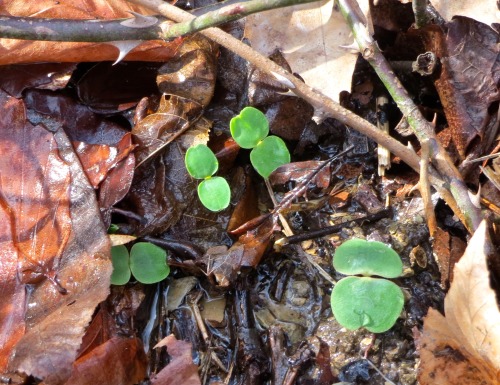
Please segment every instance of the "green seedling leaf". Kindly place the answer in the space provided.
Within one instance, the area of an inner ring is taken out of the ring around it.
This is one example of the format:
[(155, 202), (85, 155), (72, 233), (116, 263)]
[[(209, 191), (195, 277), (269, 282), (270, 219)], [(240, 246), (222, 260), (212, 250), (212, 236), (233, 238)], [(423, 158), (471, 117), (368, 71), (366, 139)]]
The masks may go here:
[(116, 285), (123, 285), (127, 283), (130, 279), (131, 275), (129, 263), (129, 253), (126, 247), (122, 245), (118, 246), (113, 246), (111, 249), (111, 255), (112, 259), (113, 271), (111, 277), (111, 284)]
[(404, 297), (400, 288), (394, 283), (389, 280), (366, 277), (347, 277), (340, 280), (335, 286), (331, 295), (331, 305), (333, 313), (337, 321), (343, 326), (351, 330), (355, 330), (363, 327), (374, 333), (381, 333), (386, 331), (394, 325), (400, 314), (403, 308), (404, 302)]
[(253, 166), (260, 175), (267, 179), (272, 172), (282, 165), (290, 162), (290, 154), (284, 141), (280, 138), (276, 136), (269, 136), (259, 143), (250, 153), (250, 159)]
[(336, 270), (342, 274), (353, 275), (360, 274), (366, 276), (376, 275), (387, 278), (396, 278), (402, 274), (402, 261), (398, 254), (392, 249), (381, 242), (373, 241), (367, 241), (360, 239), (352, 239), (345, 242), (336, 250), (333, 261), (333, 265)]
[(257, 109), (252, 107), (245, 107), (237, 116), (231, 119), (230, 124), (230, 128), (231, 134), (238, 145), (243, 148), (248, 149), (253, 148), (269, 134), (269, 124), (265, 115)]
[(133, 245), (130, 252), (130, 268), (132, 273), (137, 280), (138, 281), (145, 284), (149, 284), (156, 283), (163, 280), (169, 275), (170, 269), (166, 262), (166, 251), (157, 246), (147, 242), (140, 242)]
[(203, 144), (198, 144), (200, 145), (190, 147), (187, 151), (185, 157), (185, 162), (186, 168), (188, 172), (193, 178), (198, 179), (204, 179), (209, 177), (216, 173), (218, 166), (218, 161), (213, 152), (207, 146)]
[(210, 210), (215, 212), (223, 210), (229, 206), (231, 193), (230, 188), (227, 182), (224, 178), (220, 177), (212, 177), (201, 182), (198, 186), (198, 195), (200, 200), (205, 207)]

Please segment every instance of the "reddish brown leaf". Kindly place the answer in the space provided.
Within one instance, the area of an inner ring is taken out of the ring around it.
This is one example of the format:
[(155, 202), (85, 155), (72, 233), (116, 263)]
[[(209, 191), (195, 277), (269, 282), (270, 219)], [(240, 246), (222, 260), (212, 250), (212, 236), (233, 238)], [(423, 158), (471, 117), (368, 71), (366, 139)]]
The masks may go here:
[[(272, 173), (269, 178), (272, 185), (282, 185), (288, 182), (293, 181), (299, 183), (304, 181), (313, 172), (323, 165), (324, 161), (306, 161), (302, 162), (297, 162), (286, 164), (281, 166)], [(321, 188), (327, 188), (330, 183), (330, 165), (327, 165), (320, 170), (312, 179), (310, 182)]]
[[(52, 62), (115, 61), (118, 56), (118, 49), (110, 44), (100, 43), (80, 43), (31, 41), (7, 39), (0, 39), (0, 64)], [(1, 15), (22, 16), (69, 19), (111, 19), (131, 17), (130, 11), (148, 15), (152, 14), (148, 9), (120, 0), (80, 0), (69, 2), (56, 2), (48, 0), (44, 0), (33, 2), (21, 2), (13, 0), (2, 1)], [(155, 41), (144, 42), (130, 52), (127, 56), (127, 60), (156, 61), (164, 61), (174, 54), (179, 45), (180, 41), (167, 42)]]
[(151, 385), (202, 385), (198, 374), (198, 367), (192, 362), (192, 348), (191, 343), (176, 339), (173, 335), (169, 335), (157, 344), (154, 348), (166, 347), (170, 358), (170, 363), (151, 379)]
[(81, 357), (74, 363), (71, 377), (67, 380), (66, 385), (94, 385), (109, 384), (132, 385), (136, 384), (145, 378), (147, 367), (147, 359), (141, 339), (134, 338), (113, 337), (87, 354)]
[(219, 286), (226, 287), (231, 285), (243, 268), (255, 268), (259, 263), (271, 240), (272, 235), (276, 229), (278, 215), (270, 215), (254, 229), (245, 233), (228, 250), (224, 247), (216, 247), (208, 250), (204, 258), (208, 268), (208, 273), (214, 276)]
[(76, 151), (88, 178), (93, 187), (97, 188), (101, 182), (105, 179), (109, 172), (127, 157), (135, 147), (132, 143), (131, 138), (131, 134), (127, 133), (123, 137), (115, 146), (92, 144), (81, 142), (74, 142), (75, 151)]
[[(2, 318), (1, 330), (13, 329), (9, 323), (22, 311), (26, 324), (26, 333), (16, 344), (9, 365), (10, 370), (24, 372), (46, 380), (47, 384), (60, 384), (68, 377), (85, 328), (89, 322), (97, 304), (106, 298), (109, 290), (109, 280), (111, 269), (109, 258), (109, 241), (98, 214), (93, 188), (89, 185), (68, 139), (61, 129), (53, 133), (40, 126), (33, 126), (25, 121), (24, 104), (19, 100), (0, 94), (1, 117), (0, 124), (0, 170), (0, 193), (2, 213), (8, 216), (8, 226), (2, 226), (2, 252), (12, 260), (11, 252), (15, 250), (17, 254), (17, 271), (5, 270), (14, 267), (6, 263), (2, 265), (2, 273), (10, 277), (18, 273), (29, 285), (27, 301), (18, 301), (16, 288), (10, 290), (11, 297), (2, 298), (2, 317), (9, 305), (14, 318)], [(15, 332), (11, 338), (18, 338)]]

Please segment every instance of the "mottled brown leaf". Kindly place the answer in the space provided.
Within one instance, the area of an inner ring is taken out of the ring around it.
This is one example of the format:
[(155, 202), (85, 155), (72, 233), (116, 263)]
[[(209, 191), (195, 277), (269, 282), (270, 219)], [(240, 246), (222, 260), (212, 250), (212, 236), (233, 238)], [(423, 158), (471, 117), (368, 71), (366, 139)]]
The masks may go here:
[(165, 94), (179, 96), (193, 101), (199, 104), (204, 108), (208, 105), (213, 96), (215, 86), (217, 49), (215, 44), (200, 34), (196, 34), (185, 39), (182, 45), (176, 53), (174, 57), (166, 62), (159, 70), (157, 79), (158, 89)]
[(490, 285), (490, 275), (487, 265), (487, 259), (492, 256), (494, 250), (487, 233), (487, 223), (483, 221), (471, 239), (465, 253), (454, 268), (454, 279), (445, 300), (445, 317), (431, 308), (424, 322), (424, 328), (420, 342), (421, 363), (419, 369), (419, 380), (422, 385), (453, 385), (457, 384), (474, 385), (480, 384), (493, 385), (500, 383), (500, 315), (496, 295)]
[(67, 380), (66, 385), (95, 385), (108, 384), (133, 385), (138, 383), (145, 378), (147, 369), (147, 359), (141, 339), (135, 338), (113, 337), (87, 354), (81, 357), (74, 363), (71, 377)]
[(42, 64), (12, 65), (0, 66), (0, 87), (10, 95), (18, 98), (22, 96), (22, 92), (28, 88), (34, 88), (54, 90), (64, 88), (69, 80), (72, 72), (76, 68), (76, 64), (60, 63), (44, 63)]
[[(6, 306), (10, 306), (14, 317), (20, 312), (24, 313), (25, 333), (15, 345), (15, 350), (10, 359), (9, 369), (27, 373), (46, 380), (46, 384), (61, 384), (68, 377), (85, 329), (98, 303), (105, 299), (109, 291), (109, 279), (111, 272), (109, 257), (109, 241), (99, 217), (93, 188), (89, 184), (68, 139), (61, 129), (53, 133), (40, 126), (33, 126), (25, 121), (25, 112), (23, 102), (1, 93), (0, 98), (1, 113), (0, 128), (0, 197), (2, 214), (8, 217), (7, 226), (2, 226), (2, 254), (17, 251), (16, 271), (3, 271), (9, 278), (15, 273), (28, 284), (26, 301), (18, 301), (16, 288), (10, 291), (10, 298), (3, 298), (2, 317)], [(10, 323), (14, 318), (3, 318), (0, 329), (12, 330)], [(2, 266), (6, 269), (15, 267), (7, 263)], [(14, 331), (12, 338), (18, 337)], [(18, 328), (23, 327), (20, 320)]]
[(157, 344), (154, 348), (166, 347), (168, 353), (170, 357), (170, 361), (168, 365), (163, 368), (159, 373), (154, 376), (151, 380), (151, 385), (202, 385), (198, 373), (198, 367), (193, 363), (192, 356), (192, 347), (191, 343), (176, 339), (174, 335), (169, 335)]
[[(271, 184), (276, 185), (282, 185), (291, 181), (299, 183), (303, 182), (306, 179), (316, 170), (323, 165), (324, 161), (305, 161), (303, 162), (296, 162), (283, 165), (276, 169), (269, 177)], [(327, 165), (320, 170), (312, 179), (310, 182), (321, 188), (327, 188), (330, 184), (330, 165)]]
[(204, 257), (207, 268), (209, 274), (214, 276), (219, 286), (224, 287), (230, 286), (234, 281), (243, 268), (255, 268), (259, 263), (270, 242), (277, 225), (277, 215), (270, 215), (255, 228), (240, 236), (238, 240), (228, 249), (224, 247), (216, 247), (208, 250)]
[(498, 33), (489, 26), (466, 17), (456, 17), (447, 24), (447, 32), (446, 36), (435, 26), (428, 28), (426, 40), (426, 48), (436, 53), (440, 60), (442, 67), (441, 72), (435, 82), (446, 116), (450, 128), (453, 134), (453, 140), (462, 160), (471, 153), (476, 157), (482, 154), (491, 144), (495, 134), (497, 119), (497, 109), (490, 110), (491, 105), (500, 100), (500, 94), (498, 86), (500, 79), (499, 43), (500, 39)]
[[(54, 62), (115, 61), (118, 57), (118, 49), (110, 44), (100, 43), (82, 43), (60, 42), (32, 41), (8, 39), (0, 39), (0, 64)], [(131, 17), (130, 11), (148, 15), (152, 13), (147, 9), (122, 0), (80, 0), (68, 2), (45, 0), (33, 2), (23, 2), (12, 0), (2, 1), (1, 15), (25, 17), (80, 19), (106, 19), (127, 18)], [(164, 61), (174, 54), (181, 40), (177, 39), (171, 42), (157, 41), (144, 42), (134, 49), (126, 56), (126, 60), (157, 61)]]

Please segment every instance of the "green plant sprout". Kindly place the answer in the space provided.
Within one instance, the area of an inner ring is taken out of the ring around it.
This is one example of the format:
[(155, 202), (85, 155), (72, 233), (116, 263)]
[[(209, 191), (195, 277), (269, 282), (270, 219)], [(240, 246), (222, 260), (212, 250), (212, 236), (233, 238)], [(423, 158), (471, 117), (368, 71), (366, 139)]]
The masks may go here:
[(222, 177), (212, 176), (218, 171), (218, 160), (212, 151), (206, 145), (200, 144), (188, 149), (185, 156), (185, 164), (188, 172), (194, 179), (204, 179), (198, 186), (197, 190), (199, 199), (206, 208), (216, 212), (227, 208), (230, 202), (230, 188), (226, 180)]
[(331, 295), (331, 305), (333, 313), (339, 324), (351, 330), (355, 330), (363, 327), (374, 333), (381, 333), (390, 329), (395, 323), (403, 309), (404, 297), (402, 290), (394, 283), (385, 279), (370, 277), (374, 275), (386, 278), (396, 278), (402, 274), (402, 262), (398, 254), (391, 248), (380, 242), (357, 239), (350, 239), (337, 248), (333, 260), (333, 266), (338, 272), (348, 275), (362, 275), (362, 277), (354, 276), (345, 277), (336, 284)]
[(126, 247), (122, 245), (112, 247), (111, 252), (113, 268), (113, 272), (111, 276), (111, 284), (116, 285), (124, 285), (130, 280), (132, 273), (137, 281), (146, 284), (156, 283), (166, 278), (170, 274), (170, 269), (166, 262), (166, 251), (159, 247), (149, 242), (140, 242), (133, 245), (129, 253)]
[(269, 132), (269, 124), (265, 115), (258, 109), (251, 107), (245, 107), (238, 116), (231, 119), (230, 124), (230, 129), (232, 137), (240, 147), (248, 149), (252, 148), (250, 155), (250, 159), (253, 167), (263, 178), (267, 179), (272, 172), (282, 165), (290, 162), (290, 154), (283, 140), (276, 136), (268, 136)]
[[(290, 162), (290, 154), (283, 140), (276, 136), (269, 136), (269, 123), (265, 115), (257, 109), (252, 107), (245, 107), (238, 116), (231, 119), (230, 126), (231, 135), (239, 146), (246, 149), (252, 149), (250, 156), (251, 163), (255, 169), (266, 180), (272, 172), (280, 166)], [(229, 207), (231, 191), (227, 182), (223, 177), (212, 176), (218, 171), (218, 161), (213, 152), (206, 145), (201, 144), (188, 148), (185, 157), (185, 164), (188, 172), (194, 179), (203, 179), (197, 190), (199, 199), (206, 208), (216, 212)]]

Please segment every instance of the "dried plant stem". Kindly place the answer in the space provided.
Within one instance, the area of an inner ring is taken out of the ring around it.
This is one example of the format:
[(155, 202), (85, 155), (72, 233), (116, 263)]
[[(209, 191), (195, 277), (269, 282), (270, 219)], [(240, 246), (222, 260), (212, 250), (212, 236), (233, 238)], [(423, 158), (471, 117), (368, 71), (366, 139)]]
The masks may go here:
[(427, 6), (428, 0), (413, 0), (412, 2), (412, 6), (415, 18), (415, 24), (416, 28), (421, 28), (429, 24), (432, 18), (433, 17), (429, 15), (427, 11)]
[[(366, 135), (400, 158), (418, 173), (420, 169), (420, 158), (413, 150), (405, 146), (367, 121), (344, 108), (328, 97), (304, 83), (275, 63), (257, 52), (237, 39), (217, 28), (209, 28), (200, 32), (217, 43), (229, 49), (263, 71), (273, 75), (290, 89), (294, 93), (308, 102), (315, 108), (317, 114), (327, 117), (332, 117)], [(460, 209), (464, 206), (468, 208), (467, 204), (457, 204), (454, 197), (458, 194), (452, 195), (449, 190), (449, 186), (434, 169), (429, 168), (429, 179), (434, 187), (458, 217), (465, 223), (469, 222), (468, 215), (464, 215)], [(184, 23), (188, 22), (194, 18), (191, 14), (160, 0), (130, 0), (153, 10), (174, 21)], [(407, 100), (411, 102), (410, 98), (406, 95)]]
[(482, 219), (481, 211), (472, 203), (466, 186), (461, 175), (450, 159), (446, 151), (437, 140), (432, 124), (425, 119), (408, 94), (406, 90), (394, 73), (390, 66), (370, 34), (364, 22), (364, 16), (360, 14), (359, 7), (354, 0), (337, 0), (340, 11), (351, 28), (360, 51), (365, 59), (370, 63), (394, 100), (407, 119), (410, 126), (421, 143), (427, 142), (432, 164), (444, 179), (448, 188), (453, 196), (462, 213), (463, 222), (471, 233), (479, 226)]

